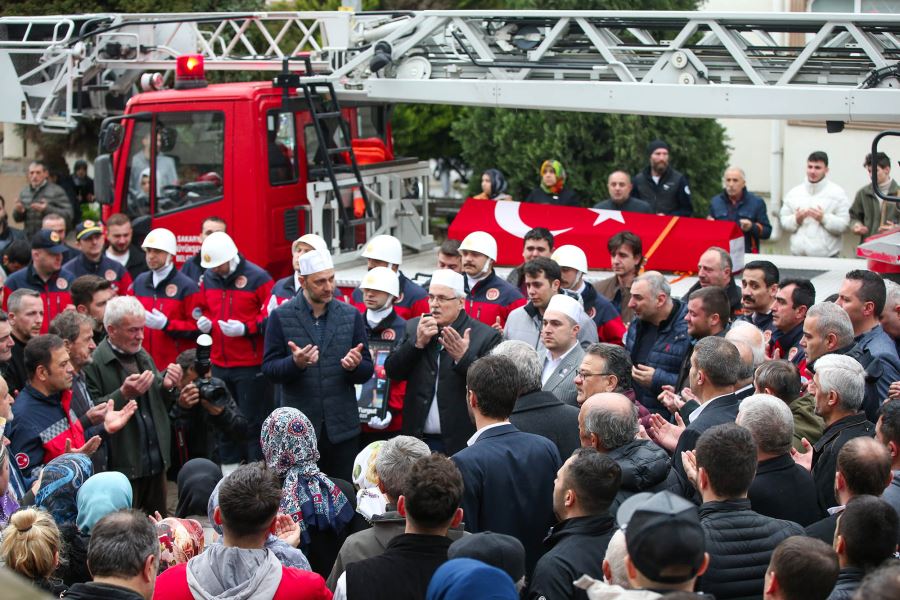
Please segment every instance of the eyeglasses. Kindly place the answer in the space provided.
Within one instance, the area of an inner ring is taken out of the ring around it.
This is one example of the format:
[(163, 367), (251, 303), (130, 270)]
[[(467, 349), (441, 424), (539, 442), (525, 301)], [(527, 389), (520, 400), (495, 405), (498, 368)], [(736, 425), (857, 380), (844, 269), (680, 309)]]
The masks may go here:
[(429, 294), (428, 299), (429, 303), (434, 302), (441, 304), (447, 303), (457, 299), (456, 297), (451, 297), (437, 296)]
[(605, 376), (614, 375), (611, 373), (606, 373), (608, 372), (600, 373), (593, 373), (587, 372), (581, 369), (577, 369), (575, 372), (575, 377), (580, 377), (584, 379), (594, 376)]

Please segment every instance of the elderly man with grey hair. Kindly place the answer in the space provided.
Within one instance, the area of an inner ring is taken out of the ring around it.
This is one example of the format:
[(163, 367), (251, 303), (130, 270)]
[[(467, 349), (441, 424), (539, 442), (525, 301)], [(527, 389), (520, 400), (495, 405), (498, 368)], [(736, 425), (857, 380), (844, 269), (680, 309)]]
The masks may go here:
[[(413, 464), (423, 457), (431, 455), (427, 444), (415, 437), (402, 435), (386, 441), (379, 448), (375, 463), (375, 471), (378, 478), (378, 488), (387, 499), (387, 511), (381, 515), (375, 515), (371, 520), (372, 527), (350, 535), (342, 545), (326, 583), (329, 589), (334, 590), (340, 577), (350, 563), (356, 562), (382, 554), (391, 540), (405, 531), (405, 519), (397, 510), (396, 506), (398, 498), (405, 493), (408, 474)], [(448, 536), (452, 539), (459, 539), (464, 533), (461, 527), (449, 529)]]
[(789, 407), (779, 398), (766, 394), (756, 394), (743, 399), (735, 422), (750, 431), (757, 448), (757, 472), (747, 494), (754, 511), (770, 517), (797, 522), (804, 526), (816, 521), (819, 514), (817, 494), (811, 474), (791, 459), (793, 431), (793, 416)]
[(845, 443), (852, 439), (863, 436), (874, 437), (875, 427), (860, 410), (865, 392), (865, 371), (856, 359), (838, 354), (827, 354), (816, 361), (815, 373), (809, 389), (815, 397), (816, 413), (824, 420), (825, 428), (822, 436), (813, 447), (807, 440), (803, 439), (804, 453), (793, 451), (792, 456), (800, 465), (811, 471), (817, 490), (820, 510), (823, 512), (837, 504), (834, 492), (834, 480), (838, 454)]
[(620, 489), (610, 508), (613, 515), (619, 505), (632, 495), (642, 492), (654, 492), (663, 490), (669, 472), (670, 460), (668, 454), (654, 442), (638, 437), (638, 410), (636, 405), (624, 395), (619, 393), (599, 393), (588, 398), (581, 407), (578, 417), (581, 446), (594, 448), (616, 461), (622, 472)]
[(803, 326), (803, 333), (800, 345), (806, 352), (807, 366), (814, 368), (816, 362), (820, 357), (834, 353), (844, 354), (849, 352), (855, 343), (853, 326), (849, 316), (844, 309), (834, 303), (824, 301), (815, 304), (809, 308)]
[(489, 354), (507, 357), (517, 366), (518, 398), (509, 419), (520, 431), (540, 435), (550, 440), (556, 445), (561, 457), (568, 458), (579, 445), (578, 426), (578, 409), (561, 401), (551, 392), (543, 391), (541, 382), (542, 366), (540, 358), (536, 350), (528, 343), (518, 340), (508, 340), (497, 345)]
[(151, 356), (142, 347), (145, 322), (145, 309), (135, 297), (122, 296), (111, 299), (105, 308), (104, 323), (108, 336), (94, 351), (92, 362), (84, 366), (87, 388), (96, 405), (113, 400), (115, 410), (120, 410), (131, 400), (137, 400), (138, 411), (123, 429), (109, 438), (108, 469), (123, 472), (132, 484), (135, 507), (148, 514), (158, 511), (163, 515), (167, 515), (166, 476), (171, 454), (171, 428), (168, 412), (178, 395), (177, 384), (182, 376), (182, 368), (173, 362), (162, 374), (158, 371)]
[(634, 280), (631, 287), (631, 295), (628, 306), (633, 310), (636, 316), (628, 328), (624, 341), (633, 363), (632, 374), (636, 399), (653, 413), (664, 413), (668, 410), (657, 400), (665, 385), (672, 386), (676, 384), (683, 359), (690, 345), (690, 338), (687, 332), (687, 323), (684, 319), (688, 304), (671, 296), (671, 287), (660, 272), (650, 271)]

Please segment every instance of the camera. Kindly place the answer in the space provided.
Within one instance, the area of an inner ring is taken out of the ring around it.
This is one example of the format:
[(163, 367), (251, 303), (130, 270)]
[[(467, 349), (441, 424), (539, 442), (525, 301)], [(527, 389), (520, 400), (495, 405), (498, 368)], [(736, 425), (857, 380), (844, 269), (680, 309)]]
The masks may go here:
[(211, 335), (203, 334), (197, 338), (196, 355), (194, 369), (198, 376), (193, 383), (198, 388), (200, 398), (206, 400), (212, 404), (219, 406), (225, 403), (228, 397), (228, 389), (222, 380), (210, 377), (211, 365), (210, 359), (212, 342)]

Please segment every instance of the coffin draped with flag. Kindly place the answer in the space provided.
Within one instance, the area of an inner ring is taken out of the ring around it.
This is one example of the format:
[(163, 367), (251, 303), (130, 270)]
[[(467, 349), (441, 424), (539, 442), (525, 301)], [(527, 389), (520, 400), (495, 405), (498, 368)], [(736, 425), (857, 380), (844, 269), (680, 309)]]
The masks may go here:
[(731, 252), (735, 272), (744, 267), (744, 236), (736, 223), (684, 217), (674, 217), (606, 210), (504, 201), (478, 200), (470, 198), (464, 204), (450, 226), (448, 234), (450, 238), (460, 240), (473, 231), (484, 231), (494, 236), (498, 245), (498, 265), (520, 265), (522, 258), (522, 242), (527, 231), (535, 227), (545, 227), (554, 234), (556, 247), (568, 244), (575, 245), (585, 251), (590, 269), (610, 269), (611, 265), (607, 244), (608, 239), (620, 231), (630, 231), (642, 239), (644, 253), (648, 258), (646, 269), (666, 271), (695, 271), (701, 254), (711, 246), (719, 246)]

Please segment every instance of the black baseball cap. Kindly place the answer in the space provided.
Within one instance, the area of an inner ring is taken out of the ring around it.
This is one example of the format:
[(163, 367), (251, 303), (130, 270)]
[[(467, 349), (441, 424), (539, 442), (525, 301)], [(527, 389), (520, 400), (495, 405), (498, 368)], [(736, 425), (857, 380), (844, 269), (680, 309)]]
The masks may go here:
[(521, 541), (509, 535), (487, 531), (464, 536), (451, 544), (448, 550), (448, 559), (461, 558), (470, 558), (478, 560), (495, 567), (505, 572), (517, 583), (525, 574), (525, 550)]
[(66, 246), (62, 243), (62, 239), (57, 232), (47, 229), (41, 229), (32, 236), (31, 243), (32, 249), (43, 249), (55, 254), (63, 254), (66, 250)]
[(696, 507), (693, 503), (667, 491), (654, 494), (643, 493), (632, 496), (622, 503), (617, 513), (617, 521), (624, 530), (627, 552), (633, 564), (648, 579), (662, 583), (682, 583), (696, 576), (703, 564), (705, 551), (705, 538)]
[(80, 240), (93, 235), (98, 235), (103, 233), (103, 227), (101, 223), (91, 220), (86, 220), (77, 224), (75, 228), (75, 239)]

